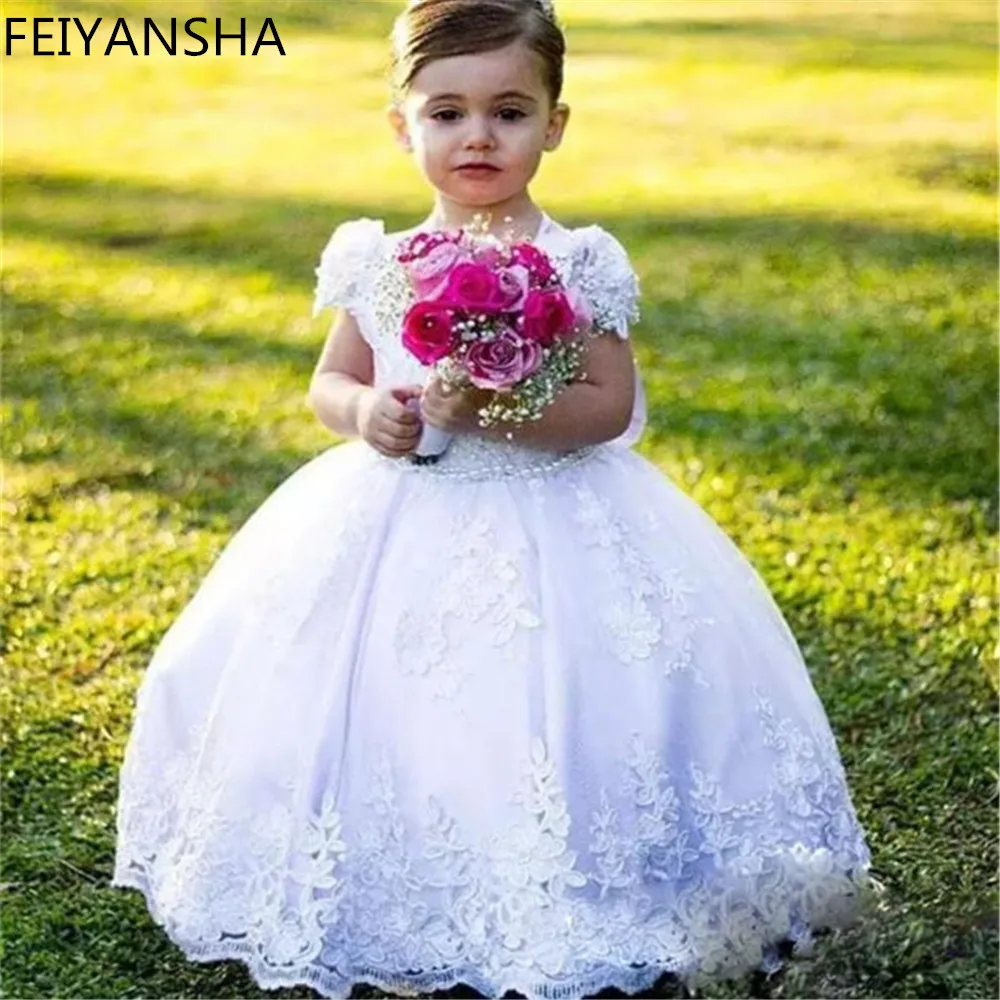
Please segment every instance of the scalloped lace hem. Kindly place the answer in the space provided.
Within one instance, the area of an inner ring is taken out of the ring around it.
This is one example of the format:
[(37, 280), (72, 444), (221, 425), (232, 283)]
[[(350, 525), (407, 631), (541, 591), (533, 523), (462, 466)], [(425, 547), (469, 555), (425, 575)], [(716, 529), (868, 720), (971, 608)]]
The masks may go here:
[[(310, 986), (327, 998), (347, 998), (354, 984), (365, 983), (398, 996), (422, 996), (425, 991), (449, 989), (460, 984), (473, 988), (485, 997), (500, 998), (513, 991), (530, 1000), (577, 1000), (608, 988), (614, 988), (632, 994), (648, 990), (665, 974), (672, 974), (689, 986), (696, 985), (699, 977), (696, 960), (671, 958), (626, 968), (609, 964), (587, 974), (556, 982), (528, 980), (522, 975), (496, 981), (470, 966), (454, 966), (434, 971), (397, 974), (364, 964), (352, 966), (348, 972), (324, 972), (312, 966), (298, 965), (281, 970), (260, 960), (255, 944), (233, 936), (214, 942), (188, 942), (176, 936), (169, 930), (144, 877), (137, 872), (116, 872), (110, 883), (111, 887), (138, 890), (144, 898), (151, 917), (190, 961), (201, 963), (236, 960), (244, 964), (256, 984), (264, 990)], [(743, 975), (758, 970), (772, 975), (788, 964), (788, 960), (780, 955), (779, 945), (791, 943), (792, 958), (811, 954), (816, 927), (790, 927), (788, 933), (764, 944), (762, 961), (757, 967), (745, 969)], [(884, 887), (865, 869), (863, 880), (877, 896)]]

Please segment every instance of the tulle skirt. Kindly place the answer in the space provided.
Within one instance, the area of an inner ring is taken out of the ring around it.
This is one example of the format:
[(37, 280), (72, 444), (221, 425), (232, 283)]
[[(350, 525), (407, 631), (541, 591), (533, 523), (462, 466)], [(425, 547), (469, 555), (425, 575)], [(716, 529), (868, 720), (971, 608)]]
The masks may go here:
[(264, 988), (309, 984), (325, 996), (345, 996), (356, 981), (421, 992), (464, 982), (488, 996), (579, 997), (609, 985), (637, 992), (668, 971), (694, 981), (777, 967), (779, 941), (807, 948), (815, 929), (850, 924), (869, 892), (869, 854), (850, 799), (836, 745), (792, 634), (758, 573), (705, 511), (648, 460), (623, 447), (606, 444), (540, 470), (466, 479), (380, 457), (360, 441), (327, 449), (287, 478), (238, 530), (159, 645), (140, 686), (120, 780), (114, 885), (141, 889), (152, 915), (190, 960), (240, 959)]

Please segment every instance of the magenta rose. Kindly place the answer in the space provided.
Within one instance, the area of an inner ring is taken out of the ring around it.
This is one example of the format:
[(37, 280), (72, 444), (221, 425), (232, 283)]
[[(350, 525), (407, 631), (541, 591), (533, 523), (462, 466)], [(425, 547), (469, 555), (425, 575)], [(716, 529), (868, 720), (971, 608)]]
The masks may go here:
[(415, 292), (418, 297), (426, 300), (438, 298), (448, 285), (449, 272), (457, 264), (466, 260), (466, 253), (453, 242), (444, 242), (437, 245), (418, 258), (412, 259), (407, 268)]
[(523, 339), (512, 329), (504, 328), (493, 341), (478, 341), (470, 345), (464, 359), (464, 364), (472, 383), (479, 388), (497, 390), (508, 389), (539, 369), (543, 360), (543, 349), (539, 343)]
[(407, 312), (403, 322), (402, 340), (405, 347), (424, 365), (432, 364), (448, 355), (455, 344), (451, 310), (438, 303), (421, 301), (414, 304)]
[(524, 266), (517, 265), (497, 271), (497, 280), (501, 296), (503, 310), (514, 312), (522, 309), (529, 290), (530, 278), (528, 270)]
[(479, 264), (461, 263), (449, 270), (447, 286), (440, 299), (454, 308), (472, 312), (493, 312), (503, 307), (503, 297), (496, 274), (488, 268)]
[(524, 266), (529, 272), (534, 285), (543, 285), (549, 282), (556, 273), (554, 267), (545, 253), (530, 243), (520, 243), (511, 248), (511, 255), (512, 263)]
[(524, 306), (521, 330), (524, 337), (547, 346), (559, 337), (567, 335), (573, 330), (576, 322), (576, 314), (565, 293), (557, 290), (547, 291), (534, 290), (528, 294)]

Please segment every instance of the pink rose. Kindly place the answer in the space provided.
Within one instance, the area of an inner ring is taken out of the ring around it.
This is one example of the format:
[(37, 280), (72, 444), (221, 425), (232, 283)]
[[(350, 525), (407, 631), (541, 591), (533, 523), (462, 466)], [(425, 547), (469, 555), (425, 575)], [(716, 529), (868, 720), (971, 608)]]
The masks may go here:
[(529, 290), (530, 276), (526, 267), (516, 265), (500, 270), (497, 274), (497, 280), (502, 299), (502, 308), (506, 311), (518, 311), (522, 309)]
[(439, 230), (429, 232), (419, 231), (402, 241), (397, 252), (397, 260), (401, 263), (405, 264), (425, 256), (438, 246), (444, 243), (458, 243), (460, 239), (460, 234)]
[(463, 263), (455, 266), (449, 272), (447, 286), (441, 298), (445, 302), (454, 308), (472, 312), (494, 312), (502, 307), (503, 300), (496, 274), (488, 268), (479, 264)]
[(545, 253), (531, 243), (518, 243), (511, 248), (511, 255), (512, 263), (521, 265), (527, 268), (534, 285), (539, 286), (548, 283), (556, 273), (554, 267)]
[(529, 293), (524, 304), (522, 330), (523, 337), (547, 346), (557, 338), (572, 332), (576, 319), (576, 315), (565, 293), (557, 290), (549, 291), (534, 290)]
[(512, 329), (504, 328), (493, 341), (478, 341), (470, 344), (464, 359), (465, 367), (473, 384), (480, 388), (496, 390), (508, 389), (539, 369), (543, 360), (543, 349), (539, 343), (523, 339)]
[(448, 285), (448, 274), (451, 268), (464, 259), (465, 255), (461, 248), (452, 242), (444, 242), (435, 246), (420, 257), (412, 260), (408, 265), (407, 269), (415, 292), (418, 297), (426, 300), (438, 298)]
[(404, 319), (402, 339), (404, 346), (424, 365), (432, 364), (448, 355), (451, 351), (455, 343), (452, 321), (452, 311), (438, 303), (418, 301), (408, 310)]

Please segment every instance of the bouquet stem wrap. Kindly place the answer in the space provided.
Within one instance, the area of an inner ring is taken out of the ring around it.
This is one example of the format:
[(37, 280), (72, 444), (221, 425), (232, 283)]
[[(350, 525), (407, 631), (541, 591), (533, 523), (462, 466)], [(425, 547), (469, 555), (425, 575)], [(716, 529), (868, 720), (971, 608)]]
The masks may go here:
[(453, 438), (454, 434), (434, 426), (424, 421), (421, 434), (418, 444), (412, 453), (414, 460), (421, 464), (433, 464), (444, 454)]
[(411, 398), (407, 403), (407, 409), (421, 417), (422, 423), (421, 435), (415, 449), (410, 455), (410, 459), (416, 464), (435, 464), (447, 449), (452, 439), (454, 434), (427, 423), (421, 412), (421, 403), (419, 399)]

